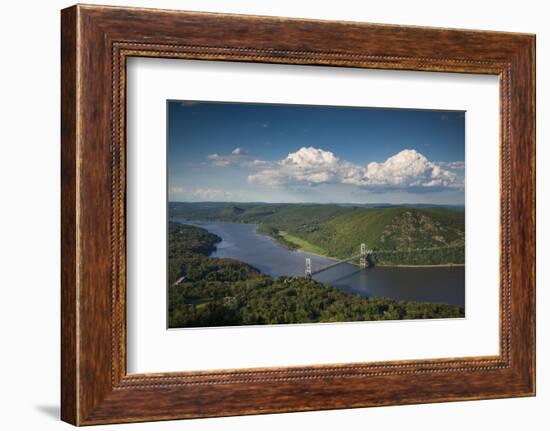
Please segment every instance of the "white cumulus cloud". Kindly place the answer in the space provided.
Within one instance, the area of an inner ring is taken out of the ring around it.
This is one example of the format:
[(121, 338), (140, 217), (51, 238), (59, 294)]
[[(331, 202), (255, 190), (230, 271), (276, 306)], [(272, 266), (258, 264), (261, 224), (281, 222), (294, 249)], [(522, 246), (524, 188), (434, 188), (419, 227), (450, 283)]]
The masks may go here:
[(201, 200), (225, 200), (231, 198), (232, 194), (223, 190), (214, 188), (188, 188), (180, 186), (174, 186), (169, 189), (170, 194), (181, 195), (179, 196), (184, 197)]
[(227, 192), (223, 190), (212, 188), (196, 188), (192, 193), (195, 197), (203, 199), (226, 199), (231, 197), (231, 193)]
[(436, 164), (440, 166), (448, 169), (457, 170), (464, 170), (465, 168), (465, 162), (463, 161), (454, 161), (450, 162), (437, 162)]
[(297, 183), (313, 184), (330, 183), (337, 183), (353, 185), (366, 188), (410, 188), (463, 187), (463, 180), (460, 176), (438, 163), (429, 161), (424, 155), (414, 150), (404, 150), (390, 157), (382, 162), (371, 162), (366, 166), (362, 166), (340, 159), (332, 152), (312, 147), (302, 147), (298, 151), (288, 154), (286, 158), (276, 162), (262, 164), (257, 162), (257, 172), (248, 176), (248, 181), (274, 186)]
[(361, 185), (398, 187), (446, 187), (461, 186), (457, 174), (438, 165), (430, 161), (422, 154), (414, 150), (404, 150), (390, 157), (382, 163), (374, 162), (369, 163), (365, 172), (363, 178), (358, 178), (356, 184)]
[(296, 182), (313, 183), (323, 183), (336, 181), (341, 167), (341, 161), (331, 152), (311, 147), (303, 147), (297, 151), (291, 153), (284, 159), (280, 161), (265, 165), (257, 164), (260, 168), (256, 173), (249, 176), (249, 181), (261, 183), (269, 185), (279, 185)]
[(223, 167), (235, 164), (241, 163), (247, 154), (247, 152), (241, 147), (237, 147), (232, 150), (230, 154), (222, 155), (215, 153), (207, 156), (208, 161), (214, 166)]
[(246, 151), (241, 147), (236, 147), (231, 153), (234, 155), (241, 155), (246, 154)]

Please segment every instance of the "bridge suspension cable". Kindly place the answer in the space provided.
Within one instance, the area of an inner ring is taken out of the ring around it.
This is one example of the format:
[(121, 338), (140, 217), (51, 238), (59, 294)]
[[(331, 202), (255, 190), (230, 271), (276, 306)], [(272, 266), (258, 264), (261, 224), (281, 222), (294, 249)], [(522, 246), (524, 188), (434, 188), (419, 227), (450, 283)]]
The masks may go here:
[(402, 253), (426, 251), (459, 248), (465, 247), (462, 245), (452, 245), (446, 246), (411, 249), (391, 250), (367, 250), (365, 242), (360, 244), (360, 254), (344, 259), (332, 263), (314, 271), (312, 269), (311, 259), (306, 257), (305, 268), (305, 277), (310, 278), (314, 275), (325, 271), (335, 267), (341, 264), (349, 262), (353, 260), (359, 259), (359, 264), (360, 268), (366, 268), (368, 257), (370, 255), (374, 255), (386, 253)]

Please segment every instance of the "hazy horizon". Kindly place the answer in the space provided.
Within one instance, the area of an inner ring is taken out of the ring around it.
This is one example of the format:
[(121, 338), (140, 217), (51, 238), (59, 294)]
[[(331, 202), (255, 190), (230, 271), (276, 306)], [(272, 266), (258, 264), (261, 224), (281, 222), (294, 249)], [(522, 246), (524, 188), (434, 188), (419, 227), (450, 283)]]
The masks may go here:
[(420, 202), (394, 204), (386, 202), (374, 202), (370, 203), (352, 202), (309, 202), (305, 201), (301, 202), (289, 202), (275, 201), (271, 202), (267, 201), (183, 201), (169, 200), (168, 203), (204, 204), (256, 204), (279, 205), (287, 204), (292, 205), (346, 205), (369, 206), (390, 206), (394, 207), (402, 205), (403, 206), (439, 206), (448, 207), (452, 206), (459, 207), (464, 207), (464, 204), (440, 204)]

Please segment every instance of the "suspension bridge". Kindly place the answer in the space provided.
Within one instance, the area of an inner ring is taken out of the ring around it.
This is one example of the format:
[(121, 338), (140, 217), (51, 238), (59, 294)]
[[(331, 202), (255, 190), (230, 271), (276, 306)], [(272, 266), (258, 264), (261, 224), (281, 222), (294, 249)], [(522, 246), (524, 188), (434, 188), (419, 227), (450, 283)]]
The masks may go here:
[(366, 268), (370, 257), (385, 253), (392, 254), (406, 252), (411, 252), (432, 251), (446, 249), (463, 247), (463, 245), (457, 246), (446, 246), (414, 249), (398, 250), (372, 250), (367, 248), (365, 243), (360, 243), (360, 253), (356, 255), (343, 259), (314, 270), (312, 268), (311, 258), (305, 258), (305, 277), (310, 279), (314, 275), (321, 273), (336, 267), (342, 264), (357, 260), (359, 260), (359, 267), (362, 269)]

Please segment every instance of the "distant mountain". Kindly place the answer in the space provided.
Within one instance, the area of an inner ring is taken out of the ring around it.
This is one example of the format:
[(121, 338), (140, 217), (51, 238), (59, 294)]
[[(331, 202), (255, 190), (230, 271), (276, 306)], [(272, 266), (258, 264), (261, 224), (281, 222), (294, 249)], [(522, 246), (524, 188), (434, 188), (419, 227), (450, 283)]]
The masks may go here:
[(251, 206), (270, 205), (326, 205), (348, 207), (371, 208), (444, 208), (459, 211), (465, 211), (465, 205), (442, 204), (420, 203), (407, 203), (403, 204), (379, 203), (311, 203), (305, 202), (288, 204), (290, 203), (278, 203), (256, 202), (222, 202), (169, 202), (170, 207), (178, 205), (185, 205), (190, 204), (197, 208), (210, 209), (221, 207), (232, 206), (236, 208), (246, 208)]
[(466, 206), (462, 205), (440, 204), (426, 204), (422, 203), (408, 204), (401, 204), (379, 203), (367, 203), (363, 204), (354, 203), (350, 204), (339, 204), (345, 206), (351, 206), (367, 208), (444, 208), (453, 210), (458, 211), (464, 211)]
[(257, 224), (260, 232), (269, 234), (283, 246), (291, 248), (299, 248), (338, 258), (344, 258), (358, 254), (360, 244), (365, 243), (368, 249), (391, 251), (391, 253), (379, 253), (379, 263), (394, 264), (435, 264), (464, 263), (464, 243), (465, 239), (464, 212), (441, 207), (425, 206), (407, 206), (367, 207), (354, 205), (326, 204), (273, 204), (251, 203), (177, 203), (173, 202), (169, 204), (169, 216), (193, 220), (236, 222)]

